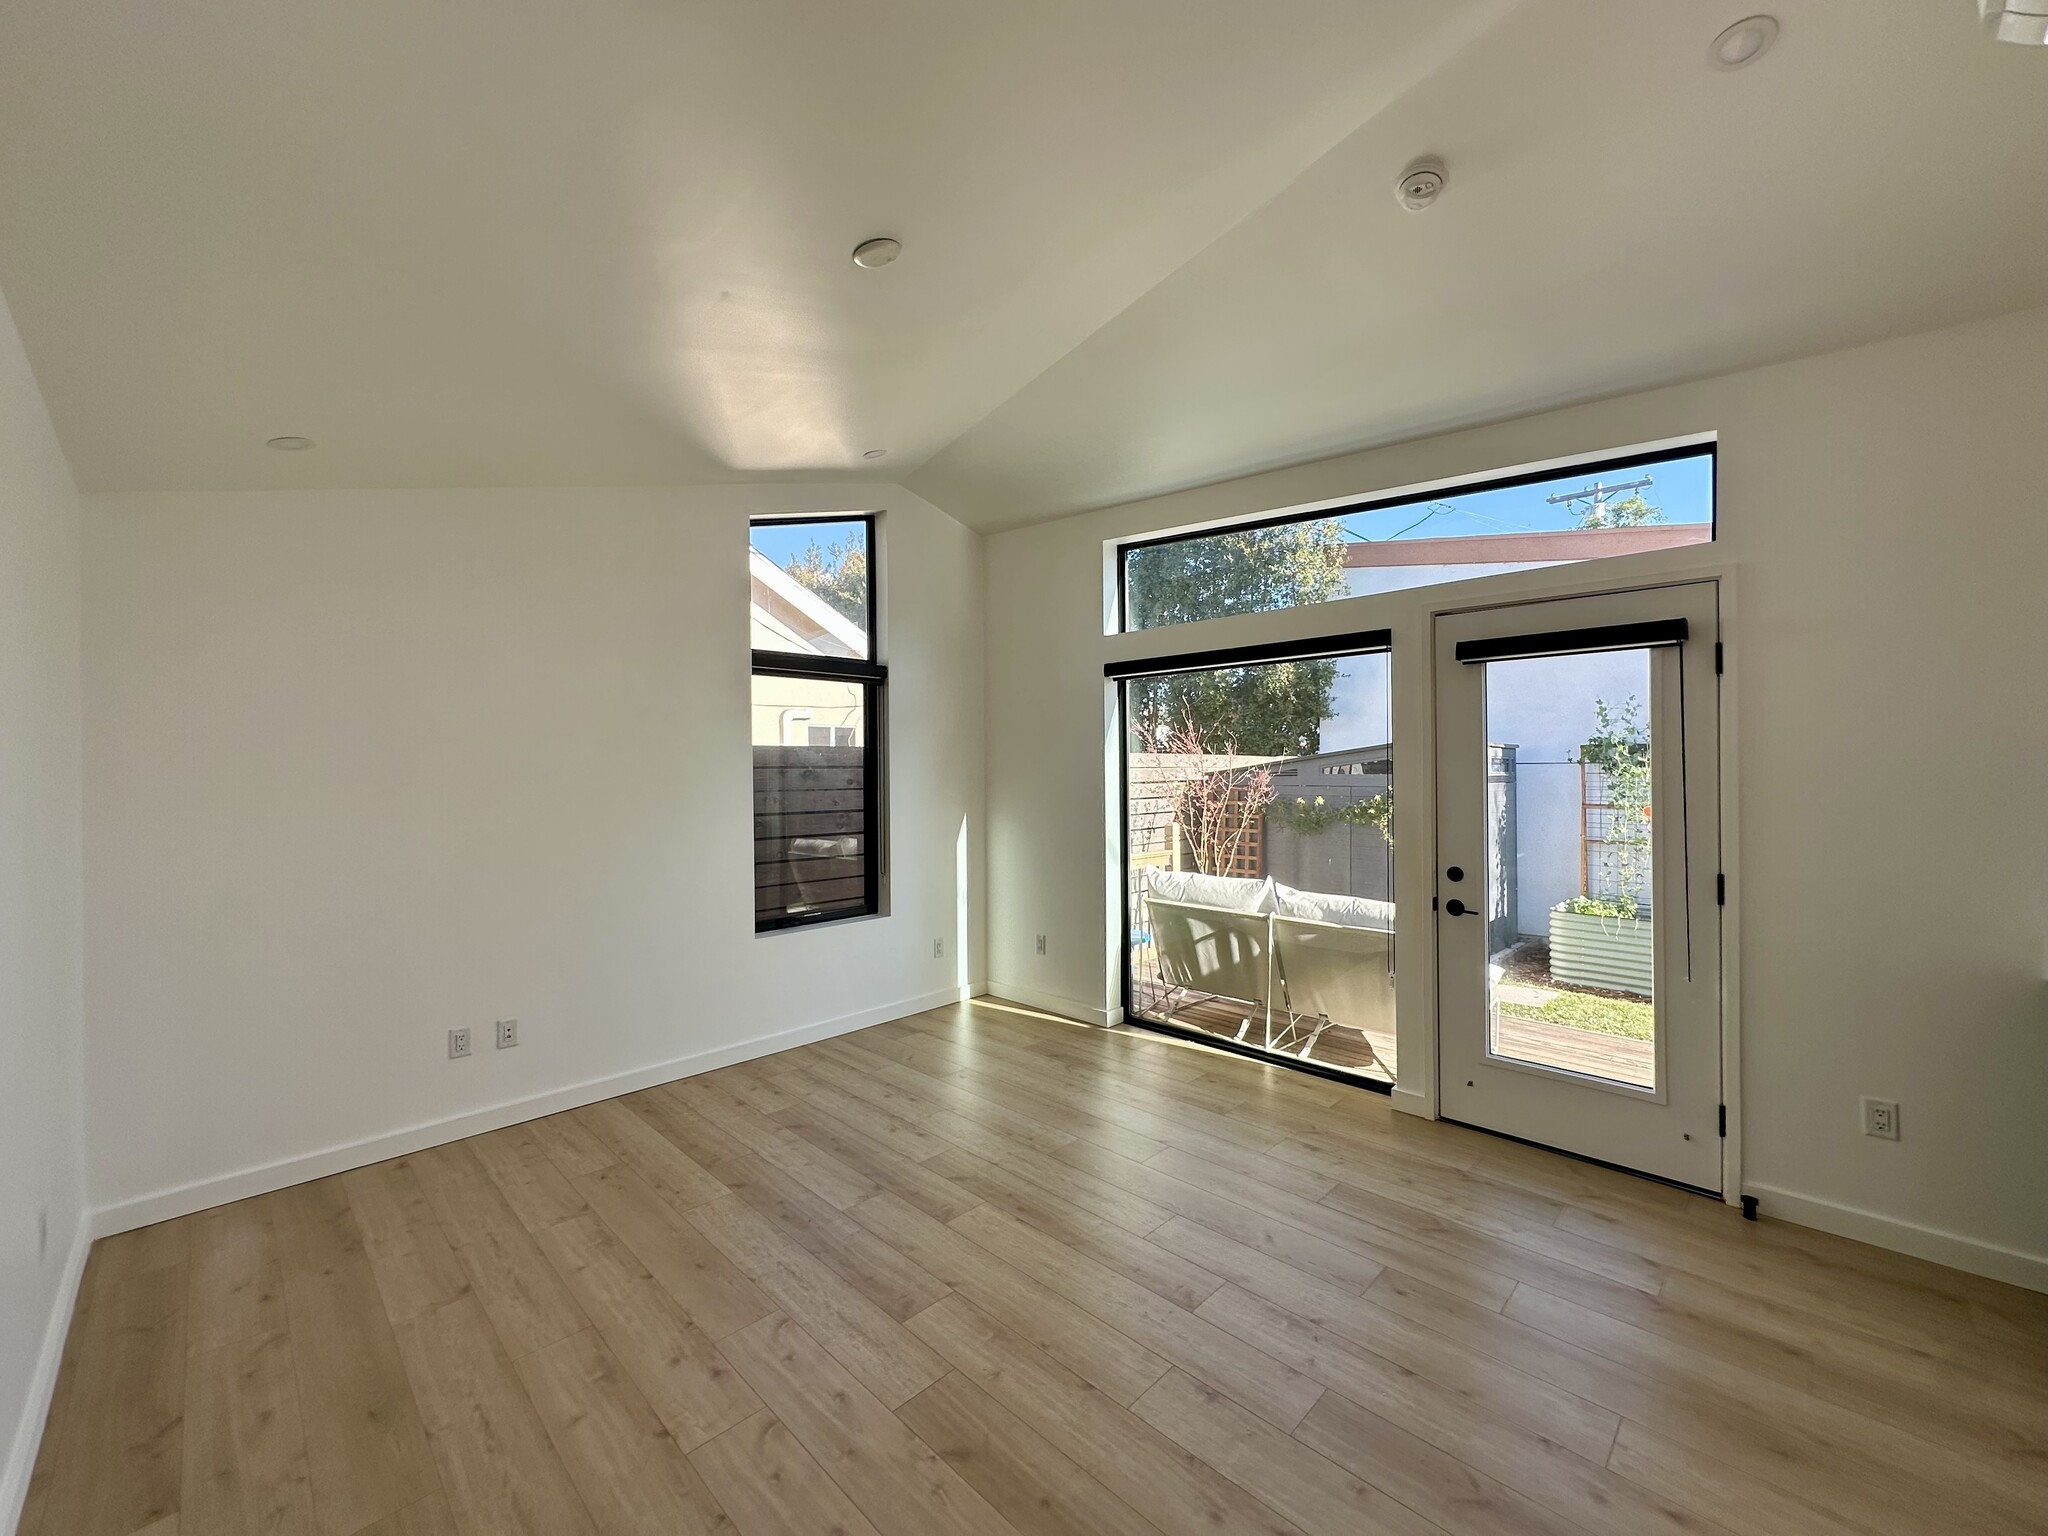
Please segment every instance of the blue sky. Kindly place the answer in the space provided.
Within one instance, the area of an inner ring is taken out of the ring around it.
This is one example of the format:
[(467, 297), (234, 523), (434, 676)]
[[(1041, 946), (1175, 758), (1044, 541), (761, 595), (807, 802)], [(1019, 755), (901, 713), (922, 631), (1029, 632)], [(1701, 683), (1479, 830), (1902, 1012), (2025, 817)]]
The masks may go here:
[(786, 524), (768, 523), (754, 525), (751, 531), (752, 545), (780, 566), (785, 567), (814, 542), (822, 549), (836, 542), (844, 542), (849, 536), (860, 537), (864, 532), (861, 524), (855, 522), (836, 526), (813, 523)]
[(1667, 461), (1639, 470), (1619, 469), (1597, 477), (1573, 470), (1539, 483), (1512, 488), (1448, 493), (1434, 501), (1351, 514), (1338, 520), (1351, 538), (1375, 541), (1397, 538), (1420, 539), (1568, 529), (1578, 526), (1584, 505), (1549, 505), (1549, 495), (1588, 488), (1598, 479), (1608, 485), (1648, 477), (1654, 482), (1640, 494), (1664, 512), (1666, 523), (1706, 523), (1713, 519), (1712, 457), (1703, 453), (1700, 457)]

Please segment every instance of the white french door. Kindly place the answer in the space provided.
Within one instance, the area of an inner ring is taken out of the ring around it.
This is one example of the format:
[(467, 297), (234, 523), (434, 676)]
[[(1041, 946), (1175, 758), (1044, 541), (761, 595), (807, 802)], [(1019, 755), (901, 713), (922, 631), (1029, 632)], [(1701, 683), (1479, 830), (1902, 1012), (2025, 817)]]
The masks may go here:
[(1438, 810), (1436, 903), (1441, 1113), (1449, 1118), (1706, 1190), (1722, 1189), (1722, 1043), (1717, 586), (1709, 581), (1609, 595), (1515, 605), (1440, 617), (1436, 626)]

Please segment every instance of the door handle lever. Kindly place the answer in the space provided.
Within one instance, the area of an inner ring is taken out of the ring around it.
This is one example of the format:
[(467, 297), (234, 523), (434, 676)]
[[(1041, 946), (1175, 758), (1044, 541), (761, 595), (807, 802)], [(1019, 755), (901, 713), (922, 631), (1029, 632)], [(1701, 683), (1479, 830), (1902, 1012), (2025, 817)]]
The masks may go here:
[(1450, 916), (1479, 915), (1476, 910), (1467, 906), (1459, 898), (1452, 898), (1444, 904), (1443, 910)]

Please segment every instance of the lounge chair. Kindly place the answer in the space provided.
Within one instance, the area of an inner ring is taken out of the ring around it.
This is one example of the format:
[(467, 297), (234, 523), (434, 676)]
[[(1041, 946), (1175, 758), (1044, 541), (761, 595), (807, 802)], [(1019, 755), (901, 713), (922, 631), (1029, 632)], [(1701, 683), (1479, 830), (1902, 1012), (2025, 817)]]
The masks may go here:
[(1387, 1070), (1374, 1051), (1368, 1026), (1391, 1038), (1394, 1031), (1394, 969), (1393, 904), (1366, 898), (1299, 891), (1276, 883), (1272, 921), (1273, 1001), (1268, 1013), (1266, 1048), (1308, 1058), (1323, 1034), (1332, 1027), (1357, 1028), (1371, 1062)]
[(1256, 1021), (1269, 1030), (1273, 882), (1152, 869), (1145, 870), (1145, 895), (1151, 935), (1169, 1001), (1175, 993), (1198, 993), (1243, 1004), (1248, 1010), (1241, 1019), (1235, 1036), (1242, 1041)]

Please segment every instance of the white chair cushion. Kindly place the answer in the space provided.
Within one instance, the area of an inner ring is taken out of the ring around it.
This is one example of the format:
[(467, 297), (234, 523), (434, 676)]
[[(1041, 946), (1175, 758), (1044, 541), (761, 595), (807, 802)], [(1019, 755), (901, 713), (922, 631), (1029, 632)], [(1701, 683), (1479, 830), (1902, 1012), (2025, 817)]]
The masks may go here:
[(1239, 913), (1264, 914), (1273, 912), (1273, 884), (1272, 880), (1214, 876), (1149, 868), (1146, 873), (1148, 893), (1162, 901)]
[(1340, 926), (1391, 932), (1394, 922), (1394, 903), (1368, 898), (1299, 890), (1276, 882), (1274, 886), (1275, 911), (1281, 916), (1327, 923)]

